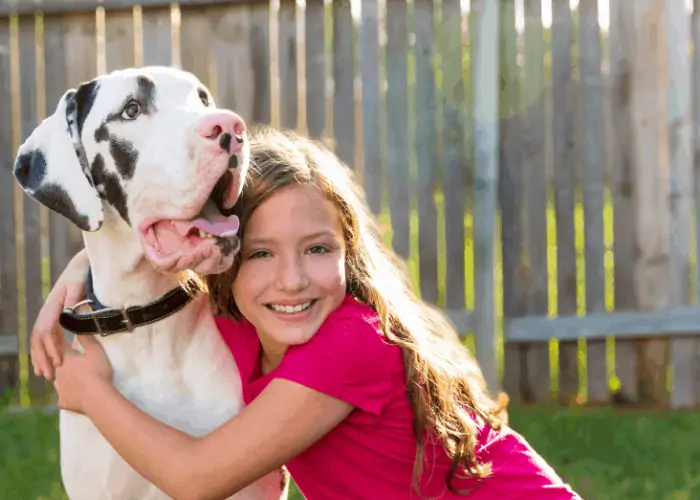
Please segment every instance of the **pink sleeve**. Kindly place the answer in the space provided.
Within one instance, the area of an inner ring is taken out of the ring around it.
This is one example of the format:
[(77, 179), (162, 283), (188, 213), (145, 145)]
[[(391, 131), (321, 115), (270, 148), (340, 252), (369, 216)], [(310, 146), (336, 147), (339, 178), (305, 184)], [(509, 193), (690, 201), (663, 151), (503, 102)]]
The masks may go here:
[(389, 398), (391, 385), (390, 364), (402, 359), (399, 348), (388, 343), (380, 332), (362, 317), (331, 316), (311, 340), (303, 344), (290, 347), (276, 372), (275, 377), (290, 380), (315, 390), (345, 401), (365, 411), (378, 415)]
[(486, 461), (491, 461), (493, 467), (491, 476), (483, 481), (482, 485), (474, 496), (475, 500), (495, 498), (510, 499), (515, 500), (535, 498), (539, 500), (581, 500), (580, 496), (571, 489), (527, 442), (521, 435), (509, 428), (505, 428), (500, 433), (489, 429), (486, 433), (485, 442), (480, 443), (477, 453), (480, 459)]

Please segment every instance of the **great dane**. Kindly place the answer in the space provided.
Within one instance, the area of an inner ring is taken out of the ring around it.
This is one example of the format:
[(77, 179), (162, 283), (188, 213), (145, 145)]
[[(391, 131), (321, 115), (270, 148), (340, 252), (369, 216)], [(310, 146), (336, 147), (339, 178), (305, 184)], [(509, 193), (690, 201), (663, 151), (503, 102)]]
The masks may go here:
[[(81, 307), (65, 311), (61, 323), (74, 333), (95, 335), (104, 347), (113, 366), (115, 385), (128, 399), (153, 416), (182, 431), (199, 436), (209, 432), (236, 414), (243, 405), (239, 373), (232, 357), (218, 331), (205, 296), (194, 287), (183, 287), (182, 272), (193, 271), (205, 275), (228, 270), (239, 247), (237, 218), (227, 215), (239, 196), (249, 164), (249, 143), (244, 120), (232, 111), (216, 108), (209, 90), (193, 74), (165, 66), (119, 70), (85, 82), (63, 94), (53, 114), (40, 123), (18, 150), (13, 173), (27, 195), (70, 220), (81, 229), (91, 265), (87, 299)], [(138, 474), (112, 449), (86, 416), (63, 411), (60, 415), (60, 457), (62, 480), (71, 500), (145, 500), (167, 498), (165, 494)], [(241, 500), (286, 499), (288, 486), (283, 470), (270, 474), (234, 497)]]

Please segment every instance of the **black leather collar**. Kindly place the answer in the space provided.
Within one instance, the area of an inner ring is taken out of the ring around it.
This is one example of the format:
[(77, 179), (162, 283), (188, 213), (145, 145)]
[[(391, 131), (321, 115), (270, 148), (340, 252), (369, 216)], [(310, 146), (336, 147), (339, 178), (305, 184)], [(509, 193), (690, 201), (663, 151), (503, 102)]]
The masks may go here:
[[(98, 335), (105, 336), (122, 332), (131, 332), (140, 326), (156, 322), (173, 314), (189, 303), (200, 290), (195, 280), (189, 280), (187, 286), (190, 291), (186, 291), (182, 286), (173, 289), (155, 301), (142, 306), (131, 306), (127, 308), (112, 308), (102, 305), (95, 295), (93, 287), (91, 270), (89, 270), (86, 286), (86, 294), (87, 298), (71, 307), (66, 307), (61, 314), (59, 320), (62, 327), (78, 335)], [(84, 314), (76, 313), (74, 310), (84, 305), (90, 305), (92, 311)]]

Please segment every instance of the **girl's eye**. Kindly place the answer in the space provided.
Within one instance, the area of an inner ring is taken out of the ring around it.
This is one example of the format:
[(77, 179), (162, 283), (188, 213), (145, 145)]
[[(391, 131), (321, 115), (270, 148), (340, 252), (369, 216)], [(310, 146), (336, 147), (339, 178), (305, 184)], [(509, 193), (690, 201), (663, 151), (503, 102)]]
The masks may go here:
[(269, 252), (268, 252), (264, 250), (260, 250), (252, 252), (248, 255), (249, 260), (250, 259), (262, 258), (268, 256), (269, 256)]
[(309, 252), (312, 253), (319, 254), (323, 254), (327, 253), (328, 250), (324, 247), (320, 245), (316, 245), (309, 248)]

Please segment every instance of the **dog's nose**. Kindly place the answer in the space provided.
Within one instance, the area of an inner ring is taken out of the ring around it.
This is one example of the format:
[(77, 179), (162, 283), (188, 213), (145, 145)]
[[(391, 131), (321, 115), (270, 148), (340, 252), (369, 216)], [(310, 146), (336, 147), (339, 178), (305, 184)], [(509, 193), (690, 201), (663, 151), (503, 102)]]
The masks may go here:
[(246, 127), (243, 119), (234, 114), (224, 113), (208, 116), (196, 129), (196, 133), (206, 140), (214, 142), (218, 144), (220, 148), (230, 154), (237, 152), (242, 149), (243, 141), (243, 137)]

